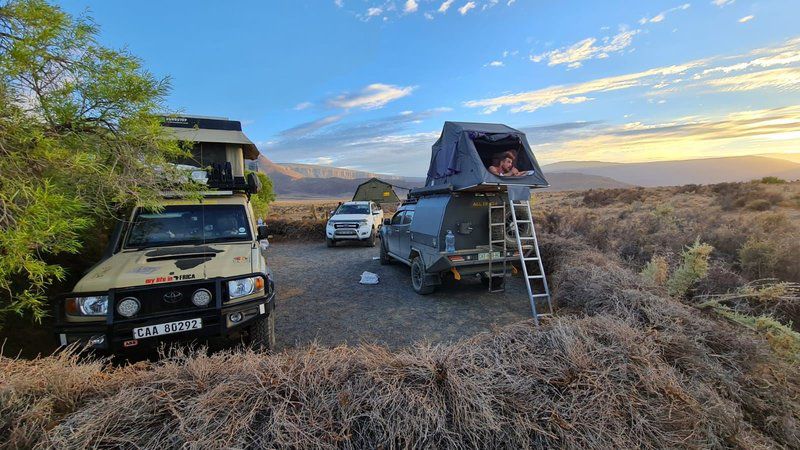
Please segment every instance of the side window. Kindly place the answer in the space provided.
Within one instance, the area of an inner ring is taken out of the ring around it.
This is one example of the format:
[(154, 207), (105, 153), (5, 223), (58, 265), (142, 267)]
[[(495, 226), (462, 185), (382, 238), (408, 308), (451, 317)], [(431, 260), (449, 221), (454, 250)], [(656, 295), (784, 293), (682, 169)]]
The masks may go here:
[(405, 215), (405, 211), (399, 211), (393, 216), (392, 221), (391, 220), (392, 225), (400, 225), (403, 220)]
[(403, 224), (409, 224), (412, 222), (414, 214), (414, 211), (412, 210), (408, 210), (410, 211), (406, 211), (406, 213), (403, 219)]

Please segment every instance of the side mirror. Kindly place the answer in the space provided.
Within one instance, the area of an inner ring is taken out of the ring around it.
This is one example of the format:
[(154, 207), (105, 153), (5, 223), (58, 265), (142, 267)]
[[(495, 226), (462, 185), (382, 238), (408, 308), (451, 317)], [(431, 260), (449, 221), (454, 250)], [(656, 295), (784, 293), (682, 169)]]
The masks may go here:
[(391, 225), (391, 219), (389, 218), (385, 218), (383, 221), (383, 225)]
[(380, 213), (380, 211), (373, 211), (373, 213), (371, 214), (375, 215), (379, 215)]
[(260, 240), (267, 239), (269, 233), (267, 225), (260, 225), (258, 226), (257, 227), (257, 240)]

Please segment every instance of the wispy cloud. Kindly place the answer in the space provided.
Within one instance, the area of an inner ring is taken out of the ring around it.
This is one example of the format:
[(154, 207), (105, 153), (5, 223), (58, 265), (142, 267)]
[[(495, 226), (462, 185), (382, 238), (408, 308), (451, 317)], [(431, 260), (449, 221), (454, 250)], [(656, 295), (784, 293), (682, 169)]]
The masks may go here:
[(325, 127), (338, 122), (342, 119), (343, 115), (331, 115), (312, 121), (303, 123), (282, 131), (279, 134), (280, 137), (297, 137), (311, 134)]
[(732, 4), (736, 0), (713, 0), (711, 3), (715, 5), (715, 6), (722, 7)]
[(734, 92), (748, 91), (757, 89), (770, 88), (783, 91), (791, 90), (793, 91), (800, 90), (800, 68), (781, 68), (738, 75), (708, 80), (707, 84), (718, 88), (723, 91)]
[(582, 83), (567, 85), (558, 85), (540, 89), (478, 100), (465, 101), (465, 106), (484, 108), (484, 113), (492, 113), (505, 106), (512, 107), (511, 112), (530, 112), (556, 104), (570, 104), (581, 103), (589, 100), (588, 94), (613, 91), (646, 85), (659, 77), (683, 73), (692, 68), (701, 66), (704, 61), (695, 61), (684, 64), (662, 67), (624, 75), (602, 78)]
[(631, 30), (623, 28), (613, 37), (605, 37), (598, 45), (598, 39), (594, 38), (588, 38), (578, 42), (570, 46), (531, 56), (530, 59), (534, 62), (540, 62), (546, 59), (548, 66), (553, 66), (562, 64), (566, 64), (571, 68), (576, 68), (581, 67), (583, 61), (595, 58), (603, 59), (608, 57), (610, 53), (616, 53), (624, 50), (632, 44), (634, 36), (640, 33), (639, 29)]
[(476, 7), (476, 5), (474, 1), (469, 1), (461, 7), (457, 9), (462, 16), (467, 14), (468, 12)]
[(405, 87), (380, 83), (375, 83), (367, 86), (358, 92), (342, 94), (328, 101), (328, 104), (333, 107), (345, 109), (352, 109), (356, 108), (366, 110), (379, 109), (391, 102), (410, 95), (416, 86), (407, 86)]
[(334, 0), (334, 3), (337, 7), (342, 8), (344, 5), (344, 1), (342, 0)]
[(496, 60), (494, 61), (492, 61), (484, 65), (484, 67), (502, 67), (505, 65), (502, 61)]
[(753, 15), (748, 15), (743, 17), (738, 20), (739, 23), (746, 23), (754, 19), (756, 17)]
[(413, 0), (407, 0), (404, 5), (404, 12), (408, 13), (412, 13), (417, 11), (419, 7), (417, 1)]
[(691, 4), (689, 3), (683, 3), (685, 4), (668, 9), (657, 14), (651, 17), (642, 17), (638, 22), (643, 25), (647, 23), (659, 23), (665, 20), (667, 15), (673, 12), (681, 10), (686, 10), (690, 8)]
[[(530, 112), (553, 105), (582, 103), (593, 99), (591, 95), (646, 86), (652, 90), (644, 95), (662, 96), (692, 89), (720, 92), (734, 92), (760, 89), (797, 90), (800, 59), (800, 38), (793, 38), (778, 46), (759, 48), (743, 55), (722, 57), (718, 56), (644, 71), (592, 80), (580, 83), (553, 86), (511, 94), (465, 102), (466, 107), (482, 107), (484, 113), (489, 114), (503, 107), (509, 107), (511, 112)], [(734, 72), (748, 72), (740, 75), (729, 75)], [(656, 103), (661, 100), (653, 98), (652, 102)]]
[(446, 13), (451, 6), (453, 4), (454, 0), (447, 0), (443, 2), (442, 2), (438, 9), (439, 14), (440, 13)]
[[(786, 151), (796, 147), (800, 137), (790, 134), (800, 126), (800, 106), (769, 109), (737, 111), (719, 116), (696, 116), (655, 123), (632, 122), (619, 125), (607, 125), (599, 123), (589, 123), (585, 126), (568, 127), (543, 133), (534, 133), (534, 139), (529, 138), (540, 157), (547, 160), (590, 159), (624, 162), (722, 156), (758, 153), (767, 142), (773, 151)], [(531, 132), (523, 127), (524, 132)]]
[(302, 102), (296, 105), (293, 109), (297, 111), (301, 111), (309, 108), (314, 105), (313, 104), (312, 102), (305, 101), (307, 102)]
[(409, 133), (407, 128), (445, 112), (452, 111), (447, 107), (439, 107), (417, 112), (407, 111), (374, 120), (349, 123), (335, 121), (329, 117), (290, 128), (281, 132), (262, 149), (267, 156), (276, 161), (301, 161), (306, 162), (317, 161), (317, 158), (330, 158), (330, 164), (376, 171), (383, 173), (416, 174), (424, 173), (429, 157), (430, 146), (438, 135), (438, 131), (430, 131)]

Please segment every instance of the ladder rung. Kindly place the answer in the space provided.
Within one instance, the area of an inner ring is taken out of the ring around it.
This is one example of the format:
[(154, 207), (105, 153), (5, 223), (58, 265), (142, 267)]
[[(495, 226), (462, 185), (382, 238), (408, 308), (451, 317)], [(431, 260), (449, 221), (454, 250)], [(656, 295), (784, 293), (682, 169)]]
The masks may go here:
[(549, 294), (545, 293), (546, 294), (534, 294), (530, 296), (532, 297), (549, 297)]
[(504, 226), (507, 224), (503, 223), (490, 223), (490, 227), (493, 226)]
[(542, 275), (535, 275), (531, 276), (528, 276), (529, 279), (542, 279), (545, 277)]
[(518, 238), (521, 240), (535, 240), (535, 237), (530, 236), (519, 236)]
[(540, 313), (542, 314), (537, 314), (538, 317), (551, 317), (554, 315), (550, 313)]
[(523, 258), (524, 261), (535, 261), (540, 259), (537, 257), (532, 257), (530, 258)]

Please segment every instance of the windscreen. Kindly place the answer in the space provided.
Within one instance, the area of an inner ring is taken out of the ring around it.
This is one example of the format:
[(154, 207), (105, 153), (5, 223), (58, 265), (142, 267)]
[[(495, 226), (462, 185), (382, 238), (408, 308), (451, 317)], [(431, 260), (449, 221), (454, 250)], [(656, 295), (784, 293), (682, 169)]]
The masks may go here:
[(138, 248), (240, 241), (251, 241), (251, 233), (245, 209), (242, 205), (188, 205), (178, 206), (174, 205), (165, 207), (161, 212), (151, 212), (140, 210), (136, 214), (125, 244), (125, 248)]
[(370, 214), (369, 206), (365, 204), (342, 204), (336, 212), (336, 214)]

